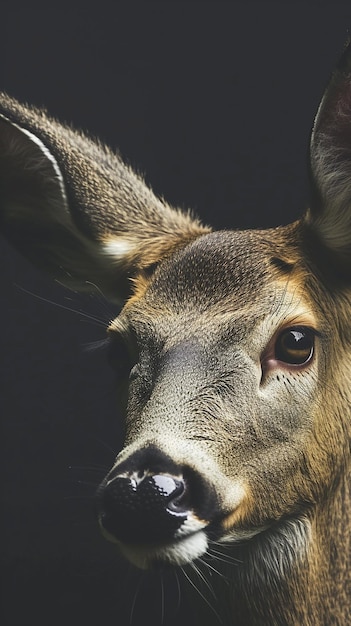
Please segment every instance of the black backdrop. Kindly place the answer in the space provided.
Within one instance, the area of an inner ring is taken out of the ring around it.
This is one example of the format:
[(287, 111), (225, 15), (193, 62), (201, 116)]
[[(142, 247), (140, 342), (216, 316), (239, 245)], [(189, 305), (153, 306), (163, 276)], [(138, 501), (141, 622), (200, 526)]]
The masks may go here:
[[(329, 74), (345, 40), (351, 16), (350, 3), (313, 3), (149, 2), (95, 3), (96, 8), (34, 8), (29, 2), (18, 8), (1, 9), (0, 63), (2, 87), (17, 98), (45, 107), (53, 114), (99, 136), (121, 152), (171, 204), (193, 208), (206, 221), (217, 227), (266, 227), (289, 222), (299, 217), (307, 202), (306, 152), (312, 119)], [(32, 267), (2, 240), (0, 251), (1, 291), (1, 391), (2, 533), (1, 623), (5, 626), (128, 625), (133, 611), (132, 624), (161, 624), (161, 585), (159, 575), (144, 576), (125, 565), (99, 534), (93, 512), (93, 490), (121, 444), (122, 430), (112, 375), (101, 353), (85, 349), (87, 345), (104, 337), (104, 326), (91, 322), (83, 314), (97, 316), (105, 324), (114, 314), (113, 307), (99, 300), (66, 292)], [(183, 593), (179, 610), (175, 579), (168, 574), (170, 592), (166, 593), (164, 625), (195, 623)], [(84, 313), (78, 314), (62, 309), (62, 305)]]

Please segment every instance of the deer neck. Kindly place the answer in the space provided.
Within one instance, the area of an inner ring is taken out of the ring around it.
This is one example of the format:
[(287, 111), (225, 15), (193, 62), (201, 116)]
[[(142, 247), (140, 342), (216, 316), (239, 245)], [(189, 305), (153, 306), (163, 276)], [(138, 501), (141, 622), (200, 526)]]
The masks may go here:
[(327, 624), (343, 625), (351, 622), (350, 596), (351, 592), (351, 543), (349, 533), (351, 516), (350, 471), (340, 483), (338, 488), (327, 501), (317, 506), (304, 517), (284, 522), (271, 531), (258, 536), (247, 545), (235, 550), (235, 556), (238, 560), (231, 586), (231, 614), (223, 617), (224, 626), (301, 626), (321, 626)]

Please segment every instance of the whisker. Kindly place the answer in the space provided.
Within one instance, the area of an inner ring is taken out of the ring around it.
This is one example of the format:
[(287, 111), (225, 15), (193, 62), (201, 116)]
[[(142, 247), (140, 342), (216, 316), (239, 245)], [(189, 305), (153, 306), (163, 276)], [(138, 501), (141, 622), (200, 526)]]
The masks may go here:
[(102, 290), (97, 284), (90, 281), (85, 281), (86, 284), (92, 286), (96, 290), (97, 294), (95, 293), (91, 293), (90, 296), (91, 298), (95, 298), (104, 311), (107, 313), (110, 319), (114, 319), (116, 317), (116, 313), (114, 313), (110, 307), (110, 302), (103, 292)]
[(191, 579), (182, 567), (181, 566), (181, 570), (184, 576), (197, 593), (198, 593), (205, 603), (211, 610), (214, 614), (218, 620), (220, 624), (224, 624), (223, 623), (219, 615), (215, 609), (192, 580)]
[(176, 609), (176, 613), (178, 612), (180, 607), (181, 601), (181, 590), (179, 578), (178, 573), (176, 569), (173, 570), (176, 581), (178, 593), (178, 599)]
[[(201, 571), (199, 567), (197, 567), (195, 563), (191, 563), (192, 567), (204, 584), (208, 589), (216, 601), (217, 599), (217, 598), (212, 586), (206, 578), (206, 576)], [(201, 561), (200, 558), (199, 561)]]
[(135, 608), (136, 604), (137, 598), (139, 594), (142, 582), (142, 575), (139, 579), (139, 580), (136, 587), (132, 604), (130, 614), (129, 624), (132, 625), (133, 621)]
[(98, 340), (89, 342), (85, 344), (83, 344), (84, 350), (87, 352), (93, 352), (105, 349), (110, 343), (110, 341), (109, 337), (105, 337), (105, 338)]
[(16, 288), (17, 288), (28, 295), (51, 305), (84, 317), (88, 320), (95, 323), (96, 325), (105, 329), (107, 325), (105, 321), (98, 317), (84, 312), (80, 310), (75, 309), (53, 301), (49, 299), (34, 293), (28, 290), (17, 284), (15, 284)]
[(117, 455), (117, 451), (114, 449), (107, 443), (102, 439), (96, 435), (90, 432), (87, 432), (87, 430), (79, 427), (80, 426), (76, 425), (75, 428), (81, 432), (82, 436), (93, 441), (98, 443), (112, 454), (114, 459)]
[(162, 570), (160, 573), (161, 593), (161, 622), (162, 626), (164, 624), (165, 610), (165, 601), (164, 584)]
[(238, 565), (243, 563), (243, 561), (232, 556), (226, 553), (216, 550), (211, 546), (210, 550), (208, 553), (209, 556), (213, 556), (216, 560), (222, 561), (223, 563), (232, 564)]
[(227, 582), (229, 582), (229, 579), (222, 573), (215, 568), (209, 563), (205, 560), (200, 558), (201, 559), (198, 559), (205, 567), (213, 571), (214, 573)]

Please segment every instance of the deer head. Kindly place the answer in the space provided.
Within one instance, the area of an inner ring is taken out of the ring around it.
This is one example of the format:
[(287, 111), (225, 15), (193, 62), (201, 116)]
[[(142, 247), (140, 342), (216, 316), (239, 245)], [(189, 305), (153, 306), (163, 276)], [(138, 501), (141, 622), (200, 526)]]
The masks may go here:
[(329, 563), (332, 542), (321, 557), (333, 522), (335, 562), (339, 562), (339, 580), (347, 566), (335, 546), (342, 527), (340, 503), (350, 462), (351, 296), (351, 51), (348, 47), (334, 73), (319, 108), (311, 138), (310, 159), (312, 196), (309, 211), (296, 223), (267, 230), (213, 232), (190, 215), (172, 208), (154, 195), (141, 179), (110, 150), (48, 117), (44, 112), (22, 105), (5, 95), (1, 97), (0, 154), (2, 232), (32, 261), (69, 286), (83, 290), (96, 282), (111, 299), (124, 303), (120, 314), (107, 328), (111, 350), (117, 353), (122, 343), (128, 347), (132, 364), (126, 422), (126, 443), (97, 493), (98, 518), (102, 531), (136, 565), (145, 569), (159, 564), (184, 565), (209, 552), (214, 541), (240, 545), (244, 563), (233, 576), (250, 579), (249, 565), (254, 557), (264, 579), (276, 581), (312, 571), (312, 562)]

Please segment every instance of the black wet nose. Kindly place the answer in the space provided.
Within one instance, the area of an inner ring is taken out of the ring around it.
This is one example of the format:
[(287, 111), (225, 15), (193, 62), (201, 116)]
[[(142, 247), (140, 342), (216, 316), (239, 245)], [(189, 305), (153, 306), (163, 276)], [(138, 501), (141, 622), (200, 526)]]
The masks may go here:
[(98, 496), (100, 503), (100, 519), (104, 528), (118, 539), (127, 543), (145, 543), (165, 541), (173, 538), (175, 533), (187, 518), (186, 494), (187, 490), (184, 480), (180, 477), (164, 474), (155, 474), (142, 477), (134, 477), (116, 476), (99, 489)]

